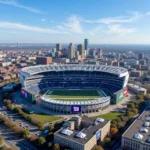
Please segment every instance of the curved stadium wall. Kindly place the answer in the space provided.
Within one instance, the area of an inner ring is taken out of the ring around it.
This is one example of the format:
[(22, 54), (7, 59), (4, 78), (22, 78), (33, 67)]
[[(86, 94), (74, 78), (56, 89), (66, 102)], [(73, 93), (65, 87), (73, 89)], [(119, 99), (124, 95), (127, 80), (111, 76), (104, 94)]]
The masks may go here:
[(127, 69), (119, 67), (108, 66), (98, 65), (89, 65), (71, 64), (67, 64), (65, 65), (40, 65), (31, 67), (27, 67), (22, 69), (20, 74), (20, 78), (23, 89), (22, 93), (23, 93), (24, 97), (28, 98), (28, 94), (34, 95), (35, 97), (39, 95), (39, 92), (45, 89), (54, 89), (58, 88), (73, 89), (103, 89), (109, 92), (111, 96), (111, 98), (109, 96), (100, 98), (96, 100), (75, 102), (69, 101), (64, 101), (47, 98), (43, 96), (40, 97), (40, 105), (45, 108), (49, 109), (50, 111), (66, 113), (72, 113), (74, 107), (78, 110), (84, 112), (92, 112), (100, 110), (98, 109), (103, 109), (109, 106), (110, 102), (110, 100), (114, 97), (117, 92), (126, 89), (127, 84), (129, 76)]

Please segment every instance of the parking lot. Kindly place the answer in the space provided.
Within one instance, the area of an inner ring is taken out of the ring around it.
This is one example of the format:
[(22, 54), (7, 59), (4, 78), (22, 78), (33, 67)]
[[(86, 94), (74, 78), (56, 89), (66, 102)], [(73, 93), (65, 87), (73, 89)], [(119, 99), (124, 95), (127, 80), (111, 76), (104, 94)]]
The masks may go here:
[(36, 126), (21, 118), (18, 114), (7, 110), (3, 108), (2, 108), (0, 112), (11, 120), (16, 123), (21, 127), (30, 131), (31, 133), (32, 134), (36, 134), (34, 135), (40, 134), (40, 131), (39, 131), (37, 126)]
[(10, 131), (9, 129), (2, 125), (0, 125), (0, 133), (3, 137), (5, 141), (4, 142), (8, 145), (15, 149), (16, 150), (37, 150), (31, 143), (26, 140), (20, 138), (16, 136), (14, 132)]
[(42, 131), (39, 130), (37, 126), (34, 125), (28, 121), (27, 121), (19, 116), (20, 115), (11, 111), (8, 111), (7, 109), (3, 107), (4, 108), (0, 108), (0, 113), (4, 115), (10, 119), (12, 121), (16, 123), (21, 127), (30, 131), (31, 134), (37, 136), (37, 137), (40, 136), (46, 137), (48, 133), (47, 134), (47, 129), (46, 129), (47, 127)]

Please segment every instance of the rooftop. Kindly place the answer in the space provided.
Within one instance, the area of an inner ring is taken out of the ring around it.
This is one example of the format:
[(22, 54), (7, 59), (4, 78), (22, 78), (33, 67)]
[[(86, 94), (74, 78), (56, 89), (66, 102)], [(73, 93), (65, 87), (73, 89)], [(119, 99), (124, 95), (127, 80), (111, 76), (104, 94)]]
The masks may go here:
[[(88, 142), (96, 133), (99, 129), (103, 128), (109, 121), (110, 120), (98, 119), (96, 124), (95, 122), (96, 120), (92, 118), (90, 118), (84, 115), (84, 116), (81, 117), (81, 127), (83, 123), (85, 123), (89, 124), (88, 126), (84, 127), (80, 130), (70, 130), (68, 127), (67, 130), (63, 128), (62, 128), (56, 132), (55, 131), (55, 135), (57, 135), (65, 138), (69, 140), (75, 141), (79, 143), (84, 144)], [(61, 133), (65, 131), (69, 132), (67, 133), (72, 133), (70, 134), (63, 134)]]
[(128, 70), (126, 68), (110, 66), (102, 65), (97, 65), (81, 64), (54, 64), (56, 65), (52, 64), (48, 64), (50, 65), (39, 65), (28, 67), (23, 68), (21, 71), (30, 75), (32, 75), (43, 72), (54, 71), (60, 71), (64, 70), (63, 71), (73, 70), (84, 71), (82, 70), (87, 71), (97, 71), (106, 72), (121, 76), (121, 75), (124, 76), (128, 74)]
[(132, 139), (143, 142), (143, 143), (147, 143), (150, 138), (150, 123), (149, 125), (150, 119), (149, 121), (150, 117), (150, 107), (147, 107), (143, 112), (131, 125), (125, 132), (123, 135), (123, 137), (125, 137), (131, 139)]
[(129, 83), (128, 82), (128, 86), (135, 89), (139, 91), (146, 91), (146, 89), (137, 85)]

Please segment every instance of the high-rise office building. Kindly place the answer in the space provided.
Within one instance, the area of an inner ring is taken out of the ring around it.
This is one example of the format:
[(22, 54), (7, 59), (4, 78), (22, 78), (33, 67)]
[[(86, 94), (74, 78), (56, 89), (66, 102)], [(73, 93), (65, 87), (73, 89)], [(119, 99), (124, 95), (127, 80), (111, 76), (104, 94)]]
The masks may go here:
[(57, 44), (56, 45), (56, 51), (60, 51), (62, 48), (61, 44), (59, 43)]
[(103, 54), (102, 52), (102, 48), (99, 48), (98, 50), (98, 54), (99, 58), (102, 58)]
[(84, 45), (80, 44), (77, 46), (77, 51), (78, 49), (79, 53), (83, 59), (85, 56), (85, 50)]
[(75, 47), (73, 43), (70, 43), (68, 47), (68, 58), (72, 59), (73, 58), (75, 57)]
[(144, 59), (144, 54), (142, 53), (140, 53), (138, 57), (140, 59)]
[(85, 50), (88, 50), (88, 46), (89, 42), (88, 39), (84, 39), (84, 44)]
[(117, 58), (119, 61), (120, 57), (120, 53), (117, 53)]

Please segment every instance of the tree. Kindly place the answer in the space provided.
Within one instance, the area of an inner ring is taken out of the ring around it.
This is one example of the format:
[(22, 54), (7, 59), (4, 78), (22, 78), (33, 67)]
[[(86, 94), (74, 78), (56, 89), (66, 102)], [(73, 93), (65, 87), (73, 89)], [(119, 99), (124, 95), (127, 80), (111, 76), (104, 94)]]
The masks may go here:
[(144, 100), (150, 100), (150, 95), (148, 94), (144, 96)]
[(36, 141), (36, 135), (31, 135), (29, 138), (30, 143), (31, 142)]
[(144, 99), (144, 95), (139, 94), (136, 96), (138, 100), (143, 100)]
[(127, 116), (130, 120), (134, 115), (133, 112), (128, 112), (127, 115)]
[(105, 150), (100, 146), (96, 145), (93, 150)]
[(118, 130), (119, 129), (123, 127), (124, 126), (123, 122), (119, 122), (117, 125)]
[(118, 117), (115, 119), (117, 123), (122, 121), (121, 120), (119, 117)]
[(32, 117), (28, 115), (26, 119), (27, 120), (31, 122), (32, 118)]
[(50, 125), (49, 128), (50, 131), (53, 131), (54, 129), (54, 125)]
[(60, 150), (60, 146), (57, 142), (55, 145), (54, 143), (53, 150)]
[(107, 147), (109, 146), (111, 142), (110, 138), (105, 138), (104, 141), (104, 146)]
[(117, 124), (117, 121), (115, 119), (110, 122), (113, 124)]
[(3, 139), (4, 138), (0, 137), (0, 145), (4, 144), (3, 143)]
[(110, 135), (114, 135), (117, 134), (118, 130), (117, 128), (111, 128), (110, 131)]
[(44, 137), (38, 137), (36, 140), (36, 144), (39, 146), (44, 144), (46, 141)]
[(31, 135), (30, 134), (29, 130), (24, 130), (22, 133), (23, 138), (27, 138)]
[(11, 104), (11, 100), (9, 100), (5, 99), (4, 101), (4, 105), (7, 106), (10, 104)]
[(43, 130), (44, 129), (44, 125), (41, 124), (38, 126), (39, 130)]
[(111, 124), (111, 128), (116, 128), (117, 126), (117, 124)]
[(13, 110), (13, 108), (14, 108), (12, 104), (8, 104), (7, 106), (8, 110)]
[(9, 148), (4, 145), (4, 146), (1, 147), (1, 150), (13, 150), (15, 149)]
[(136, 109), (132, 109), (131, 111), (131, 113), (132, 111), (135, 116), (138, 112), (138, 109), (134, 108)]
[(135, 104), (130, 102), (127, 107), (131, 109), (135, 109)]

